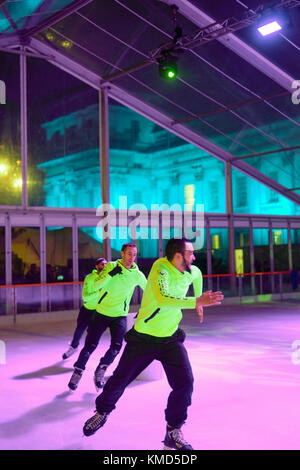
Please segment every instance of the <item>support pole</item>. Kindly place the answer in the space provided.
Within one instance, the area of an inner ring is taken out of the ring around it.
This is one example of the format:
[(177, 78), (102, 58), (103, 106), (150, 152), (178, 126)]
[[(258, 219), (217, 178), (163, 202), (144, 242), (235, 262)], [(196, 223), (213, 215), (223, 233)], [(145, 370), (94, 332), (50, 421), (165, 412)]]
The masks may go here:
[[(40, 217), (40, 282), (42, 283), (46, 283), (47, 281), (46, 262), (46, 238), (45, 219), (44, 214), (41, 214)], [(46, 286), (42, 286), (41, 289), (41, 311), (43, 312), (47, 311), (47, 292), (48, 290)]]
[(207, 259), (207, 267), (208, 283), (207, 288), (208, 286), (208, 290), (212, 290), (213, 288), (213, 280), (211, 276), (212, 274), (212, 254), (211, 243), (210, 226), (210, 222), (209, 218), (206, 218), (206, 239)]
[[(255, 273), (255, 253), (254, 249), (253, 232), (253, 223), (251, 219), (250, 218), (249, 225), (249, 239), (250, 259), (250, 271), (251, 273)], [(256, 295), (255, 282), (255, 276), (251, 276), (251, 291), (253, 296)]]
[(22, 208), (27, 210), (28, 206), (28, 198), (27, 175), (27, 111), (27, 59), (25, 53), (25, 46), (21, 46), (20, 63), (20, 88), (21, 110), (20, 122), (21, 132), (21, 155), (22, 177)]
[[(235, 263), (234, 240), (234, 235), (233, 212), (232, 187), (232, 167), (230, 162), (225, 162), (225, 170), (226, 192), (226, 210), (228, 222), (228, 236), (229, 258), (229, 273), (235, 273)], [(232, 293), (234, 293), (236, 289), (235, 286), (235, 277), (231, 276), (230, 280)]]
[(40, 217), (40, 281), (41, 283), (45, 283), (47, 282), (46, 263), (46, 234), (45, 223), (45, 219), (43, 214), (41, 214)]
[[(104, 87), (99, 90), (99, 124), (100, 160), (100, 178), (101, 188), (102, 204), (106, 205), (110, 204), (110, 196), (109, 173), (109, 135), (108, 92), (107, 87)], [(103, 255), (107, 260), (111, 260), (111, 239), (105, 236), (105, 228), (103, 226)], [(106, 230), (110, 230), (108, 226)]]
[(11, 242), (12, 238), (11, 233), (11, 223), (10, 216), (11, 215), (7, 214), (5, 220), (5, 279), (6, 285), (8, 285), (12, 284), (12, 247)]
[[(74, 213), (72, 221), (72, 263), (73, 281), (78, 281), (79, 279), (78, 252), (78, 229), (76, 216)], [(76, 284), (77, 285), (73, 285), (73, 308), (77, 310), (79, 309), (79, 290), (80, 286)]]
[[(270, 266), (270, 271), (273, 272), (275, 271), (274, 254), (273, 240), (272, 223), (270, 219), (269, 221), (269, 246)], [(271, 274), (271, 292), (274, 293), (275, 291), (275, 283), (274, 274)]]
[(288, 262), (289, 270), (291, 271), (293, 268), (292, 248), (291, 237), (291, 225), (289, 221), (287, 222), (288, 228)]

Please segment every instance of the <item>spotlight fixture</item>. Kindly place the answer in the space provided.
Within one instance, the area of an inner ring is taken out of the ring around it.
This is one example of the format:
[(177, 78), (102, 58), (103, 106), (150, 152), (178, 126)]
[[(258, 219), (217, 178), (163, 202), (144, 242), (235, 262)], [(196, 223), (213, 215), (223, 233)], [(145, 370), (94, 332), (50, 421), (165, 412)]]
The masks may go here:
[(278, 21), (276, 20), (272, 20), (274, 21), (269, 21), (257, 28), (260, 33), (262, 36), (266, 36), (282, 29), (282, 28)]
[(178, 73), (177, 65), (178, 53), (183, 51), (180, 48), (182, 33), (182, 29), (177, 23), (177, 17), (178, 7), (173, 4), (170, 6), (174, 25), (174, 33), (172, 42), (168, 44), (167, 48), (160, 48), (159, 53), (156, 58), (159, 66), (158, 70), (159, 72), (159, 76), (169, 81), (173, 80), (177, 77)]
[(286, 13), (282, 9), (276, 8), (268, 8), (262, 14), (261, 18), (258, 23), (257, 29), (262, 36), (267, 36), (283, 29), (287, 24), (289, 22)]
[(176, 78), (178, 73), (177, 68), (176, 58), (167, 55), (163, 55), (162, 57), (158, 59), (159, 69), (159, 75), (163, 78), (167, 79), (168, 80), (172, 80)]

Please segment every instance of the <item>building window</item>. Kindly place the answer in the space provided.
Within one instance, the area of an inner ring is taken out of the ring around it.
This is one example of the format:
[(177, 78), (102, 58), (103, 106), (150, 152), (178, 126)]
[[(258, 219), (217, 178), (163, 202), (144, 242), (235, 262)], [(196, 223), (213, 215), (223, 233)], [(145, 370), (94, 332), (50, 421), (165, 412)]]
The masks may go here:
[(195, 201), (195, 186), (194, 184), (184, 185), (184, 192), (185, 204), (188, 205), (190, 210), (193, 210)]
[(239, 236), (239, 244), (241, 248), (245, 246), (245, 235), (244, 233), (240, 233)]
[(238, 176), (240, 177), (237, 177), (236, 182), (237, 192), (236, 190), (237, 196), (237, 207), (242, 207), (246, 206), (248, 202), (247, 199), (247, 184), (246, 177), (242, 176)]
[(214, 210), (218, 208), (219, 206), (219, 183), (216, 181), (210, 181), (209, 184), (210, 202), (210, 210)]
[(278, 202), (278, 193), (270, 189), (268, 202), (271, 203)]
[(212, 249), (217, 250), (221, 249), (220, 248), (220, 235), (218, 234), (216, 234), (212, 236)]
[(281, 245), (282, 243), (282, 231), (274, 231), (273, 234), (273, 240), (275, 245)]

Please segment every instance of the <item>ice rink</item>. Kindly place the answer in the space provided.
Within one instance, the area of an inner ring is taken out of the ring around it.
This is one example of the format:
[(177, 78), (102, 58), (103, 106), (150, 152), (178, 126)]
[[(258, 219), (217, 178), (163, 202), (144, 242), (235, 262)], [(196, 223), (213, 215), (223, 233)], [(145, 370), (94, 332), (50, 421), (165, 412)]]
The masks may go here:
[[(198, 450), (247, 450), (300, 449), (300, 348), (300, 306), (300, 302), (292, 301), (220, 306), (206, 309), (204, 323), (200, 325), (194, 311), (185, 312), (181, 326), (187, 333), (186, 345), (194, 372), (195, 382), (192, 405), (189, 409), (189, 417), (183, 428), (184, 437)], [(77, 391), (71, 392), (67, 387), (78, 352), (66, 361), (61, 360), (62, 354), (68, 347), (75, 325), (75, 320), (59, 320), (2, 326), (0, 331), (1, 349), (1, 385), (0, 450), (161, 450), (165, 432), (164, 411), (169, 391), (169, 387), (164, 374), (160, 380), (136, 380), (126, 390), (105, 425), (94, 436), (84, 437), (82, 431), (83, 423), (94, 413), (94, 402), (97, 395), (93, 383), (93, 372), (101, 356), (109, 343), (109, 334), (105, 333), (97, 349), (91, 357)], [(118, 363), (118, 357), (108, 371), (108, 377)]]

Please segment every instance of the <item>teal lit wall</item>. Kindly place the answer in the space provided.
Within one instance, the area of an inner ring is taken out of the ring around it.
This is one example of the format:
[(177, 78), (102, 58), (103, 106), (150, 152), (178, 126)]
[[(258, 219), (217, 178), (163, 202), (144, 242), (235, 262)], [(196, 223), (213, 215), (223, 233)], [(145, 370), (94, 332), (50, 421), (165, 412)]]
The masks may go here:
[[(183, 210), (185, 203), (193, 202), (195, 210), (197, 204), (204, 204), (204, 212), (225, 213), (225, 180), (224, 163), (220, 161), (198, 148), (182, 140), (127, 108), (117, 105), (110, 105), (110, 202), (116, 209), (121, 208), (119, 204), (119, 196), (126, 196), (128, 209), (132, 204), (141, 204), (149, 210), (152, 204), (179, 204)], [(90, 146), (72, 154), (62, 156), (56, 155), (51, 159), (37, 166), (45, 172), (45, 206), (54, 207), (83, 207), (96, 209), (101, 203), (99, 156), (99, 148)], [(249, 177), (233, 169), (232, 175), (234, 213), (300, 215), (300, 207)], [(82, 137), (82, 132), (97, 132), (97, 126), (92, 125), (98, 120), (98, 105), (91, 105), (84, 109), (43, 124), (45, 134), (46, 146), (53, 148), (53, 142), (68, 129), (73, 129), (74, 139)], [(140, 247), (145, 257), (150, 257), (157, 252), (157, 240), (140, 240)], [(289, 188), (293, 185), (292, 170), (280, 173), (280, 183)], [(261, 234), (254, 232), (254, 244), (268, 244), (267, 234), (261, 241)], [(268, 163), (262, 159), (258, 169), (265, 174), (269, 174)], [(227, 244), (227, 235), (222, 232), (220, 240), (225, 254)], [(118, 250), (126, 239), (112, 241), (112, 247)], [(85, 229), (97, 239), (96, 228)], [(274, 154), (273, 161), (282, 157)], [(281, 242), (286, 243), (284, 233)]]

